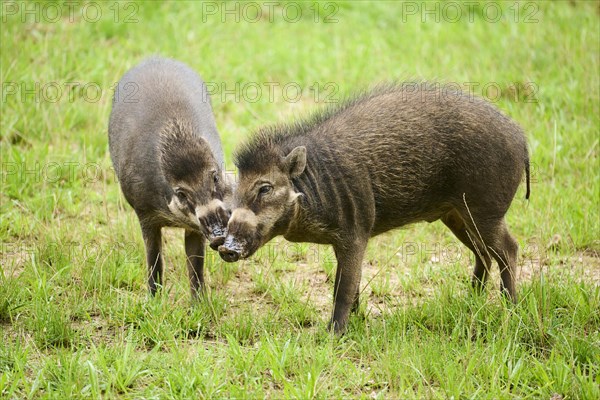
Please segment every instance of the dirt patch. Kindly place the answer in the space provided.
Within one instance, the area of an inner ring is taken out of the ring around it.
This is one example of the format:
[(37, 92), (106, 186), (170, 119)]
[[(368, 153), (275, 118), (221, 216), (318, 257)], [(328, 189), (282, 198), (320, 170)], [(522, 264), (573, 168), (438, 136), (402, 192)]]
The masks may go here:
[(600, 286), (600, 258), (598, 252), (589, 249), (575, 253), (570, 256), (563, 256), (535, 258), (528, 258), (524, 260), (519, 267), (518, 272), (518, 278), (517, 282), (527, 282), (540, 279), (543, 276), (553, 281), (557, 281), (563, 279), (571, 279), (580, 282), (585, 282)]
[[(428, 274), (433, 271), (432, 275), (449, 273), (448, 279), (456, 279), (454, 275), (461, 275), (470, 280), (472, 266), (470, 260), (453, 267), (433, 259), (424, 264), (423, 268), (417, 271), (413, 268), (400, 265), (381, 265), (367, 262), (363, 263), (361, 286), (361, 302), (365, 303), (367, 316), (378, 317), (387, 313), (398, 307), (417, 304), (425, 298), (430, 297), (441, 284), (434, 279), (428, 279)], [(544, 278), (548, 282), (556, 283), (568, 279), (600, 285), (600, 258), (586, 251), (568, 257), (545, 259), (522, 259), (518, 269), (517, 283), (521, 284)], [(331, 311), (333, 302), (332, 295), (333, 284), (331, 278), (318, 263), (298, 263), (296, 270), (279, 270), (276, 279), (289, 282), (294, 281), (305, 288), (301, 294), (301, 301), (311, 304), (324, 319)], [(234, 277), (228, 281), (224, 289), (231, 307), (238, 307), (243, 304), (252, 303), (257, 312), (267, 307), (274, 307), (267, 293), (257, 289), (258, 274), (270, 273), (259, 269), (250, 260), (241, 264)], [(499, 287), (500, 279), (497, 266), (494, 265), (490, 280), (489, 290)], [(410, 282), (416, 280), (419, 284), (413, 286)]]
[(0, 243), (0, 269), (2, 272), (5, 279), (14, 279), (19, 277), (25, 269), (25, 266), (33, 251), (33, 249), (29, 249), (25, 247), (25, 244), (21, 243)]

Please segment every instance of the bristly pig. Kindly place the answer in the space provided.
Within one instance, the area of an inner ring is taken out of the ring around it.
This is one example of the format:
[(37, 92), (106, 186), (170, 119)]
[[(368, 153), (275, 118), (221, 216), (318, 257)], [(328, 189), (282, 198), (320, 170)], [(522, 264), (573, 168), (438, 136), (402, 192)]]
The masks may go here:
[(275, 236), (282, 235), (289, 241), (332, 244), (338, 262), (334, 286), (334, 308), (329, 326), (339, 333), (345, 330), (350, 311), (358, 307), (362, 260), (369, 238), (414, 222), (441, 220), (476, 257), (472, 283), (477, 290), (484, 287), (493, 258), (499, 263), (501, 275), (501, 289), (512, 301), (516, 300), (515, 278), (518, 245), (509, 232), (504, 218), (525, 172), (529, 198), (529, 160), (526, 139), (521, 128), (488, 102), (442, 86), (412, 83), (383, 85), (301, 122), (262, 129), (237, 151), (235, 163), (239, 170), (239, 183), (233, 194), (226, 239), (219, 249), (222, 259), (231, 262), (248, 257)]
[(185, 248), (191, 288), (194, 297), (203, 290), (204, 283), (203, 272), (206, 237), (215, 248), (222, 242), (222, 230), (230, 215), (223, 201), (231, 191), (223, 171), (223, 154), (220, 139), (213, 116), (206, 85), (196, 73), (183, 63), (169, 59), (153, 57), (132, 68), (122, 77), (115, 91), (109, 125), (109, 144), (111, 157), (123, 194), (138, 216), (145, 244), (149, 275), (148, 282), (150, 292), (154, 294), (162, 282), (163, 266), (161, 228), (167, 226), (185, 228)]

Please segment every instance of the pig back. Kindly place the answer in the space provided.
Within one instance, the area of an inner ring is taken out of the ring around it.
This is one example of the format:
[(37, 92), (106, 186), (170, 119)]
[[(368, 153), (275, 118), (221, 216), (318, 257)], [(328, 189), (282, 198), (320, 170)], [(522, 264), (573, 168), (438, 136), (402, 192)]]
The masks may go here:
[(504, 215), (519, 185), (528, 156), (525, 138), (520, 127), (486, 101), (458, 92), (441, 96), (440, 91), (425, 87), (416, 92), (399, 87), (387, 87), (371, 93), (337, 112), (314, 130), (311, 135), (318, 144), (314, 150), (335, 148), (336, 162), (344, 172), (342, 179), (352, 181), (353, 193), (346, 194), (352, 196), (371, 196), (375, 207), (375, 231), (383, 231), (398, 226), (423, 220), (434, 221), (451, 208), (460, 207), (466, 199), (473, 209), (485, 209), (491, 217)]
[(134, 207), (140, 190), (161, 193), (169, 191), (166, 182), (160, 171), (158, 149), (160, 132), (174, 120), (191, 127), (192, 133), (207, 143), (218, 163), (223, 166), (223, 156), (221, 144), (212, 112), (206, 85), (198, 75), (184, 64), (174, 60), (155, 57), (144, 61), (127, 72), (117, 85), (113, 99), (113, 106), (109, 124), (109, 145), (114, 167), (126, 197)]

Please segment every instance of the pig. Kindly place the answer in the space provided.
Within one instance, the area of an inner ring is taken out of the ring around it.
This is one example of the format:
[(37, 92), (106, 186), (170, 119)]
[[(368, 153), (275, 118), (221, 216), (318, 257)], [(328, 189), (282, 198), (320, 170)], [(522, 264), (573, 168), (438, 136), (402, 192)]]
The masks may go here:
[(262, 128), (235, 152), (235, 163), (239, 172), (238, 182), (231, 199), (231, 213), (224, 242), (218, 249), (223, 261), (232, 262), (249, 257), (272, 238), (281, 235), (291, 242), (308, 242), (332, 245), (337, 262), (333, 294), (334, 306), (328, 327), (340, 335), (345, 331), (350, 312), (358, 308), (362, 261), (369, 238), (393, 229), (421, 221), (433, 222), (440, 219), (450, 230), (476, 256), (472, 284), (478, 291), (484, 288), (493, 258), (499, 263), (501, 277), (501, 290), (511, 300), (516, 301), (515, 276), (518, 246), (508, 229), (504, 218), (525, 172), (526, 178), (526, 198), (529, 198), (529, 158), (526, 138), (521, 128), (487, 101), (443, 85), (417, 82), (380, 85), (302, 121)]
[(163, 267), (161, 227), (176, 227), (185, 229), (185, 247), (192, 297), (196, 298), (204, 289), (203, 273), (206, 238), (212, 241), (224, 234), (220, 230), (227, 222), (229, 214), (224, 201), (232, 190), (223, 171), (224, 159), (220, 138), (216, 126), (205, 83), (193, 70), (179, 61), (153, 56), (126, 72), (116, 87), (109, 124), (109, 149), (115, 172), (126, 200), (137, 213), (145, 245), (149, 291), (153, 296), (162, 284)]

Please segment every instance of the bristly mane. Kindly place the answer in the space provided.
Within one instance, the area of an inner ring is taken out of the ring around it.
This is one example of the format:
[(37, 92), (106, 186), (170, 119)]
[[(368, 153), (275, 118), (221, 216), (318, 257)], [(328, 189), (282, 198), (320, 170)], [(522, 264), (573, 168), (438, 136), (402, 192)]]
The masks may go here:
[(201, 182), (202, 176), (206, 171), (212, 159), (212, 154), (206, 142), (202, 139), (192, 134), (192, 128), (190, 122), (179, 120), (174, 118), (167, 121), (160, 133), (159, 140), (159, 161), (163, 172), (168, 181), (185, 181), (191, 183)]
[(300, 145), (305, 137), (318, 127), (323, 125), (330, 119), (342, 113), (349, 108), (379, 96), (404, 90), (408, 84), (425, 85), (429, 88), (434, 88), (424, 82), (392, 82), (378, 85), (369, 90), (359, 91), (347, 97), (336, 104), (321, 108), (307, 117), (296, 120), (290, 123), (281, 123), (261, 128), (234, 153), (234, 162), (239, 171), (258, 171), (274, 164), (274, 157), (284, 157), (284, 152), (292, 149), (283, 149), (282, 146), (291, 142), (298, 143), (295, 145)]

